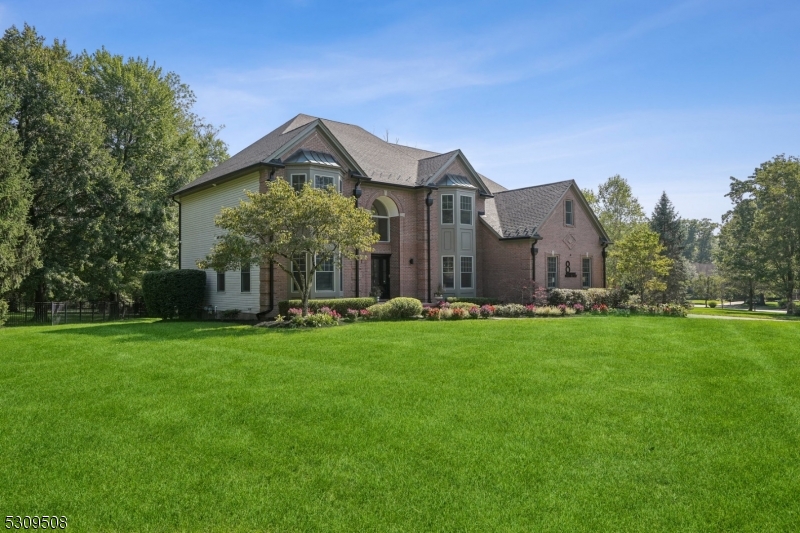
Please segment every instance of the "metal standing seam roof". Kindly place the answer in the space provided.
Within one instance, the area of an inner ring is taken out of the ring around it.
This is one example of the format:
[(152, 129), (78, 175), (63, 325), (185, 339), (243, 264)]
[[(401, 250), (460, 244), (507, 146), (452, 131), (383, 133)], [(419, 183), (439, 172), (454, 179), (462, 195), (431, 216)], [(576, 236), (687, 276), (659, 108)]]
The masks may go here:
[(340, 166), (333, 156), (330, 154), (314, 151), (301, 149), (296, 152), (284, 161), (285, 164), (304, 163), (308, 163), (326, 166), (336, 167)]

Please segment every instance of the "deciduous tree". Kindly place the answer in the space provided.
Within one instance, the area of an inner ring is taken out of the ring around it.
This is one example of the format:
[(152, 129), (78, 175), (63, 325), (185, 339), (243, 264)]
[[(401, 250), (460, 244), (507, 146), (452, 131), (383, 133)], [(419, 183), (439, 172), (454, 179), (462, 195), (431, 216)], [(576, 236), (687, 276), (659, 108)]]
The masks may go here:
[(616, 259), (619, 276), (623, 284), (629, 284), (644, 302), (648, 293), (663, 292), (666, 288), (665, 280), (669, 274), (673, 264), (672, 260), (664, 255), (665, 248), (660, 241), (659, 235), (649, 229), (646, 225), (640, 224), (635, 227), (615, 245), (610, 255)]
[[(374, 222), (369, 211), (354, 206), (352, 199), (338, 194), (332, 187), (326, 190), (316, 189), (306, 186), (298, 193), (284, 180), (278, 179), (268, 183), (264, 193), (247, 192), (248, 199), (235, 208), (223, 208), (215, 220), (216, 225), (228, 232), (221, 236), (206, 259), (198, 262), (200, 269), (213, 268), (219, 271), (241, 268), (242, 264), (264, 264), (277, 259), (276, 264), (294, 279), (302, 294), (303, 314), (308, 314), (308, 302), (315, 274), (322, 263), (332, 261), (341, 267), (341, 259), (365, 259), (379, 237), (374, 231)], [(291, 262), (299, 256), (306, 259), (306, 272), (291, 269)]]
[[(637, 198), (633, 195), (631, 187), (626, 180), (618, 174), (609, 178), (598, 187), (598, 191), (584, 190), (583, 192), (595, 213), (612, 241), (616, 243), (622, 239), (638, 225), (646, 222), (646, 216)], [(606, 266), (609, 285), (618, 285), (620, 281), (617, 265), (617, 260), (610, 255)]]

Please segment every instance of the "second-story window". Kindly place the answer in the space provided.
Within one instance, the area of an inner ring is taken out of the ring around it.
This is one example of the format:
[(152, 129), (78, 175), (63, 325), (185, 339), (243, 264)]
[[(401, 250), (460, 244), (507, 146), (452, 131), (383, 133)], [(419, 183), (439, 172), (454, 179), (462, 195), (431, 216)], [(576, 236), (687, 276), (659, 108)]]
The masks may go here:
[(372, 208), (372, 213), (375, 224), (374, 230), (379, 236), (379, 242), (389, 242), (390, 238), (390, 229), (388, 213), (384, 205), (380, 201), (375, 201)]
[(315, 180), (314, 187), (320, 189), (326, 189), (329, 187), (335, 187), (335, 178), (332, 176), (319, 175), (315, 175)]
[(574, 222), (573, 201), (571, 200), (565, 200), (565, 224), (569, 226), (573, 226)]
[(472, 196), (460, 196), (460, 223), (463, 225), (472, 225)]
[(302, 189), (306, 181), (306, 174), (291, 174), (291, 184), (293, 188), (296, 192), (300, 192)]
[(454, 196), (451, 194), (446, 194), (441, 197), (442, 220), (442, 224), (454, 224)]

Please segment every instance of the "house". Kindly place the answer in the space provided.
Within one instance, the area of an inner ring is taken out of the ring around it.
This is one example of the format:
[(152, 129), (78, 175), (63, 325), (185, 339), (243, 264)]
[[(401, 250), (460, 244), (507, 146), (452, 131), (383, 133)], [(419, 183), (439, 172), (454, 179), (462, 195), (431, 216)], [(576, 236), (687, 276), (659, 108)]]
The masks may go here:
[[(571, 180), (509, 190), (476, 171), (461, 150), (440, 153), (389, 143), (357, 126), (300, 114), (174, 193), (174, 200), (180, 204), (180, 267), (189, 270), (208, 254), (221, 230), (214, 225), (214, 218), (223, 206), (237, 206), (246, 191), (262, 191), (269, 179), (286, 179), (297, 189), (307, 183), (315, 187), (335, 186), (343, 195), (354, 196), (358, 205), (372, 211), (380, 239), (367, 259), (326, 265), (316, 275), (312, 298), (368, 296), (373, 289), (380, 291), (382, 299), (406, 295), (428, 302), (440, 290), (447, 296), (484, 296), (519, 301), (522, 288), (533, 280), (548, 287), (585, 288), (605, 286), (605, 250), (610, 240), (575, 182)], [(273, 265), (255, 265), (241, 272), (208, 272), (207, 304), (220, 310), (238, 309), (247, 314), (275, 313), (278, 301), (300, 296), (289, 275)], [(301, 257), (291, 267), (304, 269)]]

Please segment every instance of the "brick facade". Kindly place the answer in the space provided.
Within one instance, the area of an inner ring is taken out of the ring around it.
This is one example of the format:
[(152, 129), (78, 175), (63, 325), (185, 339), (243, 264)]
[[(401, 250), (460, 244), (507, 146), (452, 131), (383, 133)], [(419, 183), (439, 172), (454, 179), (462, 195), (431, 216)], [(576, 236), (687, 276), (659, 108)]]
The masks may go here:
[[(399, 216), (390, 218), (390, 242), (375, 244), (372, 254), (386, 254), (390, 256), (390, 297), (409, 296), (428, 301), (428, 238), (430, 234), (430, 292), (434, 293), (439, 285), (441, 272), (438, 237), (440, 191), (434, 190), (431, 194), (434, 203), (430, 208), (431, 228), (428, 232), (426, 197), (430, 190), (423, 187), (407, 187), (362, 180), (360, 206), (369, 210), (377, 198), (387, 197), (396, 205)], [(559, 270), (558, 286), (565, 288), (581, 288), (581, 260), (588, 253), (592, 261), (592, 287), (603, 287), (603, 265), (600, 241), (601, 232), (579, 199), (579, 191), (573, 185), (538, 230), (542, 238), (537, 245), (536, 280), (540, 285), (545, 283), (547, 257), (555, 254), (558, 258)], [(531, 285), (531, 239), (502, 239), (476, 214), (485, 210), (485, 197), (475, 194), (475, 285), (477, 295), (497, 298), (507, 301), (520, 301), (523, 287)], [(261, 311), (267, 310), (271, 300), (273, 304), (272, 314), (277, 313), (277, 303), (290, 297), (288, 274), (275, 263), (274, 268), (273, 294), (271, 299), (269, 265), (262, 265), (259, 278)], [(346, 158), (317, 131), (287, 149), (287, 156), (300, 148), (332, 154), (341, 165), (342, 193), (351, 197), (357, 181), (350, 177)], [(359, 287), (356, 291), (356, 260), (344, 260), (342, 268), (342, 292), (345, 297), (367, 296), (371, 289), (371, 262), (368, 254), (367, 259), (359, 261)], [(567, 198), (574, 201), (575, 224), (567, 227), (564, 222), (564, 202)], [(458, 159), (439, 174), (471, 175), (469, 171)], [(263, 192), (270, 170), (261, 170), (259, 187)], [(566, 261), (570, 261), (572, 271), (577, 273), (576, 277), (565, 278), (564, 266)], [(285, 178), (285, 169), (275, 169), (274, 178)]]

